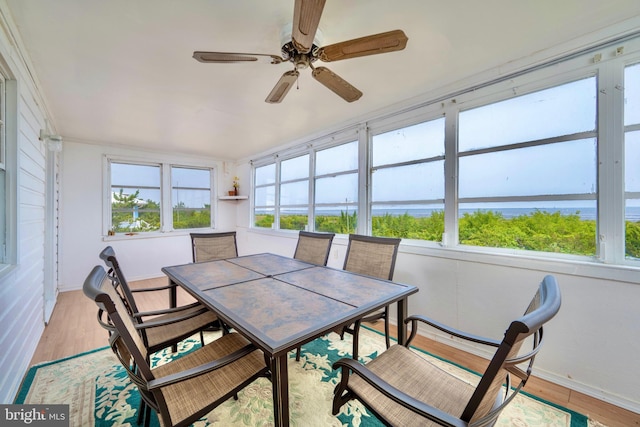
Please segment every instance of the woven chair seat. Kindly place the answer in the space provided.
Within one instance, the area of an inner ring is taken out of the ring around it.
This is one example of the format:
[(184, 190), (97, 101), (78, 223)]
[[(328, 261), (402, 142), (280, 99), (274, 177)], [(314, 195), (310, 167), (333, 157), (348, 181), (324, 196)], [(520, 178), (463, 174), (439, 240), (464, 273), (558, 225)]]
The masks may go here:
[[(146, 328), (147, 343), (150, 348), (164, 347), (163, 343), (179, 341), (191, 335), (196, 331), (202, 330), (213, 323), (218, 319), (217, 315), (211, 311), (206, 311), (196, 316), (173, 323), (166, 324), (160, 327), (154, 327)], [(176, 313), (170, 313), (152, 318), (153, 321), (169, 320), (173, 317), (180, 316), (185, 316), (191, 313), (202, 310), (202, 306), (198, 305), (190, 309), (186, 309)]]
[[(414, 352), (401, 345), (394, 345), (366, 365), (372, 372), (397, 389), (423, 402), (455, 416), (460, 416), (474, 391), (476, 387), (463, 381), (444, 371)], [(392, 425), (401, 426), (435, 426), (439, 425), (405, 408), (391, 400), (375, 389), (357, 375), (352, 375), (349, 381), (349, 385), (367, 405), (386, 418)]]
[[(265, 361), (262, 352), (256, 350), (247, 356), (219, 369), (203, 375), (171, 385), (163, 387), (161, 391), (174, 424), (178, 423), (207, 406), (213, 401), (219, 399), (265, 369)], [(189, 354), (153, 369), (153, 375), (157, 378), (180, 373), (224, 356), (242, 348), (250, 343), (245, 338), (236, 333), (230, 333), (209, 344)]]

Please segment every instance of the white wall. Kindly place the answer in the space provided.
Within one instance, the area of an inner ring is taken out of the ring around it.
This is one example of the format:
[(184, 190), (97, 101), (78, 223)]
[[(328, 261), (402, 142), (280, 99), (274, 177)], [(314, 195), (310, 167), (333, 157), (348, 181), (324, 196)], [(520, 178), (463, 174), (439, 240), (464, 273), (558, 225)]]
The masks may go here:
[[(107, 237), (103, 225), (103, 208), (105, 201), (103, 193), (103, 165), (105, 155), (121, 156), (125, 158), (156, 162), (169, 162), (174, 164), (215, 167), (217, 174), (215, 182), (221, 183), (218, 187), (218, 195), (225, 195), (233, 177), (232, 165), (227, 165), (225, 175), (222, 161), (169, 154), (144, 152), (121, 147), (111, 147), (75, 142), (66, 142), (63, 153), (61, 233), (60, 239), (61, 253), (61, 274), (59, 286), (61, 291), (80, 289), (87, 275), (94, 266), (102, 264), (97, 254), (109, 244), (114, 248), (128, 281), (162, 276), (161, 267), (192, 262), (189, 232), (179, 231), (163, 234), (159, 237), (147, 236), (142, 233), (135, 236), (123, 236)], [(236, 201), (217, 201), (217, 231), (236, 230)]]
[(12, 226), (7, 232), (16, 236), (16, 258), (13, 266), (0, 274), (0, 381), (0, 404), (12, 402), (44, 328), (44, 291), (45, 251), (46, 166), (47, 156), (53, 155), (38, 138), (40, 129), (45, 128), (46, 111), (41, 97), (27, 67), (26, 59), (19, 52), (20, 39), (13, 24), (3, 12), (7, 10), (4, 2), (0, 2), (0, 56), (4, 62), (3, 66), (12, 75), (10, 79), (17, 83), (17, 119), (7, 123), (7, 145), (15, 145), (15, 155), (7, 150), (8, 162), (17, 161), (17, 191), (15, 205), (17, 227)]

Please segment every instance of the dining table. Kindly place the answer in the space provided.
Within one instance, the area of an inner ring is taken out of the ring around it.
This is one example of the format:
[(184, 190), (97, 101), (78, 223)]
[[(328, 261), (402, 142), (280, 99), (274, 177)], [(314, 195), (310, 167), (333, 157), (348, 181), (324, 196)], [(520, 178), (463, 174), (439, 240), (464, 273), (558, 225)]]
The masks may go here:
[(274, 416), (274, 424), (279, 427), (289, 425), (288, 353), (302, 345), (343, 326), (349, 325), (368, 314), (397, 302), (398, 343), (405, 343), (407, 336), (406, 320), (408, 296), (417, 292), (417, 287), (324, 266), (320, 266), (272, 253), (261, 253), (226, 259), (164, 267), (162, 271), (168, 276), (170, 282), (183, 288), (197, 300), (215, 312), (224, 323), (245, 337), (268, 356), (271, 364)]

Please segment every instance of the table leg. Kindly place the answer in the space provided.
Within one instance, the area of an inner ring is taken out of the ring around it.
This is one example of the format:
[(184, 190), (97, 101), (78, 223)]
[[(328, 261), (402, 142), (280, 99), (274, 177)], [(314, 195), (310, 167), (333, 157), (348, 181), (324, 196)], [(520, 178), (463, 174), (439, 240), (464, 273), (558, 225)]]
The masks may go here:
[(271, 360), (272, 384), (272, 388), (274, 411), (274, 425), (278, 427), (289, 427), (289, 411), (288, 378), (288, 369), (287, 365), (288, 361), (288, 357), (287, 352), (277, 357), (273, 357)]
[(402, 345), (406, 344), (407, 334), (407, 325), (405, 324), (405, 320), (408, 316), (407, 301), (405, 297), (397, 302), (397, 321), (398, 325), (397, 327), (398, 343)]

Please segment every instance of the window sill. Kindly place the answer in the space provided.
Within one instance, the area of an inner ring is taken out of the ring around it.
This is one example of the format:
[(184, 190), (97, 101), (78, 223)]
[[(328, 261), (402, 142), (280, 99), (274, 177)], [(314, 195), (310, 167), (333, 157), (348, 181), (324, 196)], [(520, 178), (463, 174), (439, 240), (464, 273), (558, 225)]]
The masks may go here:
[(202, 233), (210, 233), (218, 231), (212, 228), (199, 228), (197, 229), (185, 229), (162, 232), (143, 232), (121, 233), (117, 233), (114, 235), (103, 235), (101, 239), (105, 242), (115, 241), (136, 240), (145, 239), (164, 238), (184, 236), (189, 236), (189, 234), (197, 232)]

